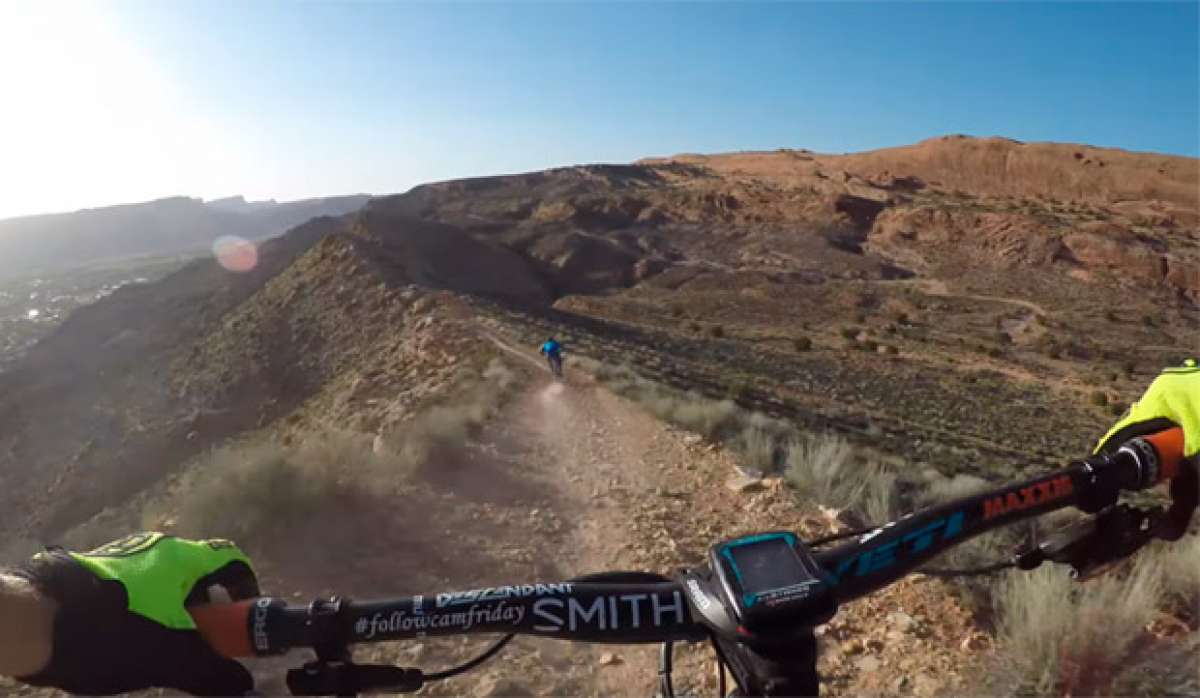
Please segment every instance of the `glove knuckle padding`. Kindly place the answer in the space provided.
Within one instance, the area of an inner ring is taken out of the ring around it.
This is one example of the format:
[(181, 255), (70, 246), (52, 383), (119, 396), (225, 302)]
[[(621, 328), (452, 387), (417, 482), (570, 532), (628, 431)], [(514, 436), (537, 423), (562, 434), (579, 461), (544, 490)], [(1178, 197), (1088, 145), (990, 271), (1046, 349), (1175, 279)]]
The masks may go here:
[(240, 664), (217, 655), (197, 631), (183, 604), (208, 582), (231, 581), (233, 592), (257, 591), (253, 573), (243, 553), (231, 544), (187, 541), (159, 534), (138, 534), (82, 555), (56, 550), (40, 554), (21, 572), (44, 594), (58, 603), (54, 629), (54, 650), (48, 667), (37, 675), (22, 679), (30, 684), (55, 686), (75, 693), (110, 694), (156, 686), (174, 688), (198, 694), (223, 695), (243, 694), (254, 686), (251, 676)]

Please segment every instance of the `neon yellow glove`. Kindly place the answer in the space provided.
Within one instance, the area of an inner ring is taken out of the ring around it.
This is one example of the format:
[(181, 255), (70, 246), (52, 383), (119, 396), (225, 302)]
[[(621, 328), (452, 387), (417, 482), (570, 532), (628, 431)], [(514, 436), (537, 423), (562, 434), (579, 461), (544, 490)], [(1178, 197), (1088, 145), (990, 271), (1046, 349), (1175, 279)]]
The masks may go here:
[(185, 606), (207, 602), (207, 589), (214, 585), (224, 586), (235, 599), (258, 596), (258, 585), (247, 557), (228, 540), (191, 541), (157, 533), (139, 533), (82, 554), (53, 549), (40, 553), (17, 572), (30, 580), (41, 593), (57, 602), (53, 651), (49, 665), (40, 674), (20, 679), (30, 684), (54, 686), (75, 693), (105, 695), (152, 687), (167, 687), (205, 695), (242, 695), (253, 688), (253, 679), (241, 664), (217, 655), (200, 635)]
[(1100, 441), (1095, 452), (1099, 453), (1114, 450), (1129, 439), (1157, 432), (1172, 426), (1181, 426), (1185, 436), (1184, 455), (1191, 458), (1200, 452), (1200, 368), (1195, 360), (1189, 359), (1182, 367), (1165, 369), (1151, 384), (1141, 399), (1131, 405), (1126, 415), (1113, 426)]

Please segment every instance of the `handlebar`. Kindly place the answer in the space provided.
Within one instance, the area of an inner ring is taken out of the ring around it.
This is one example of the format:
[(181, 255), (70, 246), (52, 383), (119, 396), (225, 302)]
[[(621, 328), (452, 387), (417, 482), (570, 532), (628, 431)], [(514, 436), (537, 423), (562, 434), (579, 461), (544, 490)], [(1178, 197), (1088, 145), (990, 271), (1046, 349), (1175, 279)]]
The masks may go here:
[[(320, 656), (334, 656), (332, 648), (426, 636), (481, 633), (524, 634), (586, 642), (635, 644), (706, 640), (715, 632), (705, 620), (703, 593), (684, 583), (645, 573), (609, 573), (564, 582), (523, 584), (357, 603), (344, 599), (318, 600), (303, 608), (269, 597), (189, 609), (199, 631), (216, 651), (228, 657), (266, 656), (301, 647), (313, 647)], [(1115, 505), (1120, 492), (1141, 490), (1185, 474), (1195, 480), (1196, 468), (1183, 468), (1183, 430), (1176, 428), (1129, 442), (1112, 455), (1095, 456), (1061, 470), (907, 515), (860, 536), (857, 540), (814, 555), (818, 564), (830, 577), (837, 604), (848, 602), (890, 584), (945, 550), (989, 530), (1073, 505), (1088, 513), (1103, 512), (1101, 524), (1070, 533), (1062, 542), (1038, 550), (1043, 560), (1096, 562), (1087, 555), (1107, 555), (1104, 541), (1094, 540), (1100, 533), (1108, 537), (1124, 522), (1137, 519)], [(1125, 555), (1140, 547), (1146, 536), (1129, 535), (1117, 546)], [(1196, 505), (1195, 495), (1183, 508), (1189, 518)], [(741, 642), (754, 639), (740, 627)]]
[(287, 605), (284, 601), (268, 597), (190, 609), (197, 627), (217, 652), (233, 658), (276, 654), (298, 647), (314, 647), (331, 640), (343, 644), (392, 641), (427, 636), (487, 633), (525, 634), (587, 642), (634, 644), (706, 639), (705, 629), (692, 619), (680, 582), (632, 583), (558, 582), (513, 585), (368, 602), (352, 602), (345, 600), (318, 601), (305, 607)]

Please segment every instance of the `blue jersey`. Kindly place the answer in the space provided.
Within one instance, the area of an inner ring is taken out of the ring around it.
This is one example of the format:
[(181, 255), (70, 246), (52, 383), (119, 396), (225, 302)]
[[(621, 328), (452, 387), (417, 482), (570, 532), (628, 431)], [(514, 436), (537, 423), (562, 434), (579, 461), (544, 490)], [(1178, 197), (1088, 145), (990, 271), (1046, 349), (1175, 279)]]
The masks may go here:
[(546, 341), (541, 348), (541, 353), (551, 357), (556, 357), (560, 355), (563, 347), (556, 341)]

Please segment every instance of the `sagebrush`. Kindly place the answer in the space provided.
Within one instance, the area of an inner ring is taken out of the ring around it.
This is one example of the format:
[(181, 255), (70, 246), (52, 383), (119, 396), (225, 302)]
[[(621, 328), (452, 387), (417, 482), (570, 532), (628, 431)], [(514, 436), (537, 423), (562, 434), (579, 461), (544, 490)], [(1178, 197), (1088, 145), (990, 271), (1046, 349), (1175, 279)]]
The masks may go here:
[(1075, 582), (1062, 567), (1046, 565), (1027, 573), (1007, 575), (997, 587), (995, 597), (999, 670), (1010, 690), (1059, 695), (1107, 695), (1145, 634), (1145, 628), (1157, 611), (1163, 590), (1161, 564), (1151, 556), (1140, 557), (1121, 574), (1114, 573), (1082, 583)]

